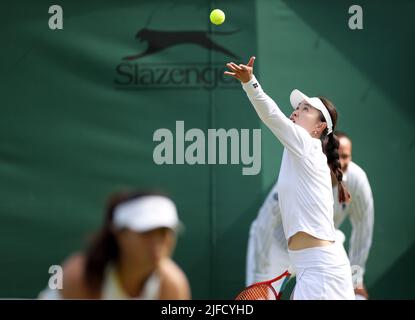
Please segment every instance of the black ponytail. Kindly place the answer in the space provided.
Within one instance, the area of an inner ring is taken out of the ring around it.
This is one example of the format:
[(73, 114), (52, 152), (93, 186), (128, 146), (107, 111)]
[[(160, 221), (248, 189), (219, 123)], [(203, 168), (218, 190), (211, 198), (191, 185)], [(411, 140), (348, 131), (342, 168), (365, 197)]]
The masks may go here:
[[(343, 182), (343, 173), (341, 169), (341, 165), (339, 159), (339, 155), (338, 151), (339, 145), (339, 140), (333, 132), (327, 134), (328, 130), (326, 128), (321, 137), (323, 145), (323, 151), (326, 155), (328, 164), (330, 168), (332, 175), (336, 178), (338, 185), (338, 201), (341, 203), (349, 202), (351, 197), (346, 187)], [(329, 112), (332, 119), (333, 125), (332, 131), (335, 127), (337, 122), (337, 112), (333, 104), (326, 98), (320, 97), (320, 99), (326, 107)], [(325, 122), (324, 117), (321, 112), (320, 120)]]
[(101, 289), (103, 281), (105, 269), (109, 263), (117, 260), (119, 255), (119, 248), (114, 234), (110, 226), (111, 225), (104, 225), (101, 230), (97, 233), (86, 252), (85, 275), (85, 280), (89, 289), (94, 293), (99, 292)]

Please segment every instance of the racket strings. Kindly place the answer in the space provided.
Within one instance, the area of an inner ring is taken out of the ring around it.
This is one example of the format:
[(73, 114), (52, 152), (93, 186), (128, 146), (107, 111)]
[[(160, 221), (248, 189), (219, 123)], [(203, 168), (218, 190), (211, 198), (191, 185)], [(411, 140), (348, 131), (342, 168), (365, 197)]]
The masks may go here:
[(235, 299), (238, 300), (276, 300), (278, 299), (271, 288), (270, 285), (262, 284), (260, 285), (254, 285), (243, 290)]

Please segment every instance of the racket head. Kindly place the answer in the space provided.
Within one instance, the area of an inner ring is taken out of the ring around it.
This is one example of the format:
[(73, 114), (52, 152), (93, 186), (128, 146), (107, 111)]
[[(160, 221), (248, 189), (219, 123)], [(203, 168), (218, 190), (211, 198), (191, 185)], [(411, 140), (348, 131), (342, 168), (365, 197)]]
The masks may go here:
[(269, 284), (260, 283), (258, 284), (254, 284), (246, 288), (238, 294), (235, 300), (279, 300), (279, 296), (273, 287)]
[[(291, 275), (287, 269), (284, 273), (270, 280), (261, 282), (255, 283), (249, 286), (243, 290), (236, 296), (235, 300), (280, 300), (282, 292), (286, 285)], [(272, 285), (275, 282), (282, 278), (284, 278), (281, 288), (278, 294)]]

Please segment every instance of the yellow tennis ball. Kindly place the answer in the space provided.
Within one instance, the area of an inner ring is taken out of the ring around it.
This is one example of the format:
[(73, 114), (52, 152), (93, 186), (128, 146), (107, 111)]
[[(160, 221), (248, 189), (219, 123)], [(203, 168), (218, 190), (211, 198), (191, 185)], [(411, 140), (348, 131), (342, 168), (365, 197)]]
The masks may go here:
[(213, 24), (218, 25), (222, 24), (225, 20), (225, 14), (222, 10), (218, 9), (215, 9), (211, 11), (210, 16), (210, 20)]

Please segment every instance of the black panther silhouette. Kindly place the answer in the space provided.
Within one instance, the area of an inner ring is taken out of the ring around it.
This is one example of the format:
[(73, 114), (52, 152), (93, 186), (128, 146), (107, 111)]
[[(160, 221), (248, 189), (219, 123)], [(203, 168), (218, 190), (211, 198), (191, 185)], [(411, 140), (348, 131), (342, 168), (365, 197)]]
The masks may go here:
[(189, 43), (198, 45), (207, 49), (210, 49), (221, 52), (234, 58), (239, 60), (239, 57), (220, 45), (216, 44), (209, 38), (209, 34), (213, 34), (226, 35), (238, 32), (238, 30), (229, 32), (217, 32), (211, 33), (203, 31), (160, 31), (144, 28), (137, 32), (135, 38), (140, 39), (140, 42), (144, 41), (148, 41), (148, 47), (144, 52), (134, 55), (124, 57), (123, 60), (133, 60), (162, 51), (170, 47), (182, 44)]

